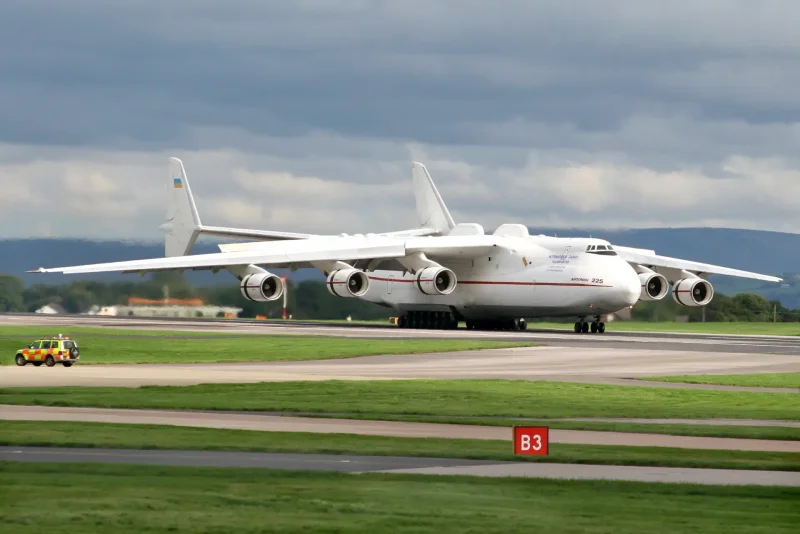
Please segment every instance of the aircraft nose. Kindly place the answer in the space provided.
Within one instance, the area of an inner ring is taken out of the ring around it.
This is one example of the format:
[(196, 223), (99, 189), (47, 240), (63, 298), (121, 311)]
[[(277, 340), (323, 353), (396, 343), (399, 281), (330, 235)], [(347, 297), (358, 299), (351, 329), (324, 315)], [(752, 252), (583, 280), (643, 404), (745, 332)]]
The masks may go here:
[(623, 298), (627, 306), (632, 306), (637, 303), (641, 295), (641, 284), (638, 276), (634, 272), (632, 276), (626, 276), (620, 285), (623, 292)]

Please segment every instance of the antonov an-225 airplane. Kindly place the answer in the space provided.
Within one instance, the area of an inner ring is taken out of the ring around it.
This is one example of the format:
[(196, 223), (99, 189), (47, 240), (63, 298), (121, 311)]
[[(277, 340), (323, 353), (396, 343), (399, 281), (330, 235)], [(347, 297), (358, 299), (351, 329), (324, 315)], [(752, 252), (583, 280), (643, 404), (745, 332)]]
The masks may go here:
[[(602, 239), (533, 236), (523, 224), (503, 224), (488, 235), (480, 224), (454, 222), (425, 166), (415, 161), (411, 167), (420, 228), (388, 233), (317, 235), (205, 226), (201, 222), (182, 161), (170, 157), (168, 220), (163, 226), (166, 257), (160, 258), (34, 270), (39, 273), (94, 273), (105, 272), (144, 273), (167, 270), (227, 270), (239, 279), (242, 295), (251, 301), (268, 302), (281, 298), (285, 288), (280, 278), (264, 268), (317, 268), (326, 275), (328, 292), (340, 297), (362, 299), (397, 310), (400, 328), (456, 328), (459, 321), (465, 321), (469, 329), (525, 329), (525, 318), (548, 317), (576, 317), (575, 333), (602, 333), (606, 329), (601, 317), (633, 306), (637, 301), (658, 301), (670, 294), (682, 306), (705, 306), (713, 299), (714, 291), (707, 278), (710, 273), (779, 282), (781, 278), (657, 255), (655, 251), (615, 246)], [(199, 235), (252, 240), (245, 243), (219, 244), (220, 253), (188, 255)]]

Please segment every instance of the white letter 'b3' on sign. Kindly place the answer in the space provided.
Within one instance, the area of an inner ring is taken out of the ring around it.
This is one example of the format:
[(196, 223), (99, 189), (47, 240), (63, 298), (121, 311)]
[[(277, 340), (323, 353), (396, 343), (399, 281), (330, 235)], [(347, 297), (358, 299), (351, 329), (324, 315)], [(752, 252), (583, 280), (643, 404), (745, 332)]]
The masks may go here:
[(540, 455), (544, 456), (548, 455), (549, 427), (514, 427), (513, 429), (514, 454), (531, 455)]

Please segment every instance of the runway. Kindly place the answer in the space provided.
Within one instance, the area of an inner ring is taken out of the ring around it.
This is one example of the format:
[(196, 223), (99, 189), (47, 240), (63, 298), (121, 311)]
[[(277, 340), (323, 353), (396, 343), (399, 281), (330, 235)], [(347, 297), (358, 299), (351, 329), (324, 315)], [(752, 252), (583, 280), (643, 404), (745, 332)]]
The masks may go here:
[(0, 314), (0, 325), (12, 326), (77, 327), (107, 328), (112, 335), (115, 329), (136, 330), (150, 330), (262, 335), (308, 335), (386, 339), (474, 339), (535, 342), (555, 347), (629, 349), (687, 352), (723, 352), (728, 353), (800, 355), (800, 336), (765, 336), (665, 333), (644, 333), (613, 332), (613, 322), (604, 335), (577, 334), (567, 331), (529, 329), (523, 332), (501, 332), (460, 330), (408, 330), (389, 325), (351, 325), (336, 323), (289, 321), (262, 322), (238, 320), (209, 320), (62, 315), (48, 316), (28, 314)]
[(570, 480), (581, 479), (599, 479), (644, 482), (679, 483), (714, 485), (769, 486), (800, 487), (800, 473), (771, 471), (585, 465), (527, 462), (498, 462), (473, 460), (377, 456), (321, 455), (200, 451), (175, 451), (14, 447), (0, 447), (0, 461), (83, 463), (103, 463), (174, 466), (259, 468), (297, 470), (337, 471), (355, 474), (371, 473), (478, 476), (482, 477), (551, 478)]
[[(507, 427), (451, 424), (282, 416), (255, 413), (169, 410), (147, 410), (0, 405), (0, 420), (69, 421), (159, 425), (280, 432), (297, 432), (321, 434), (345, 434), (415, 438), (439, 438), (511, 441), (511, 429)], [(800, 453), (800, 441), (685, 436), (637, 433), (550, 429), (549, 438), (552, 443), (569, 444), (660, 447), (708, 450), (729, 450)]]

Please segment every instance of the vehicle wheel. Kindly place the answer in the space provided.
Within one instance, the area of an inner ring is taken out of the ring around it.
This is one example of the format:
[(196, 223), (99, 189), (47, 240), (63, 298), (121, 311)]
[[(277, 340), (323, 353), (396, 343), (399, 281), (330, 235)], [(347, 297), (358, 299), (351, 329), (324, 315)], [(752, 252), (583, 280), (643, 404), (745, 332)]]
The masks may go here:
[(55, 360), (53, 356), (52, 355), (48, 355), (45, 361), (46, 366), (51, 367), (53, 367), (55, 364)]
[(76, 347), (72, 347), (74, 348), (70, 349), (70, 357), (73, 359), (77, 359), (79, 356), (79, 349)]
[(70, 362), (66, 361), (61, 363), (64, 365), (62, 366), (67, 367), (71, 367), (73, 363), (74, 362)]
[(16, 365), (19, 366), (25, 366), (27, 362), (23, 355), (16, 355), (15, 360)]

